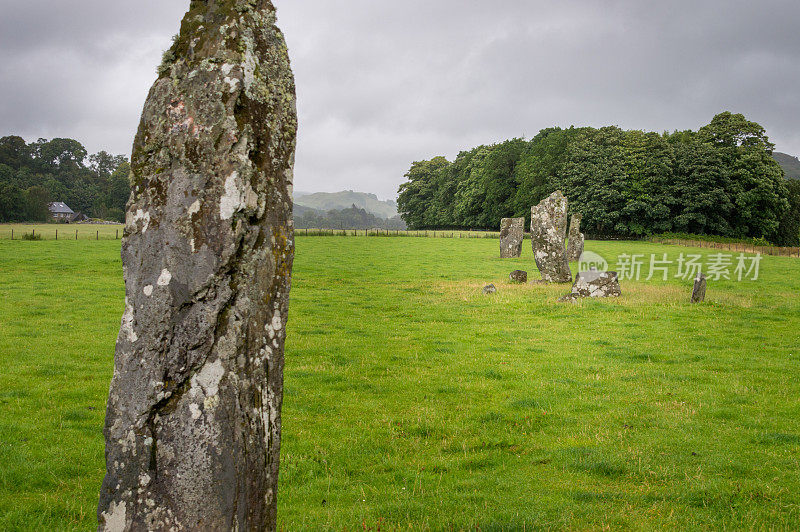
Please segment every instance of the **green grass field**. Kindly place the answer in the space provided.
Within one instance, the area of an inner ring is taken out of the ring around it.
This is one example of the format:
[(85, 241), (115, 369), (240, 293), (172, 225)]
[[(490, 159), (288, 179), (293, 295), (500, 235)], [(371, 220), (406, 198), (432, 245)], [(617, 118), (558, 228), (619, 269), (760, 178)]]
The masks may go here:
[[(522, 259), (500, 260), (497, 240), (466, 239), (298, 237), (286, 355), (285, 394), (279, 517), (282, 530), (473, 529), (799, 529), (800, 517), (800, 259), (764, 257), (759, 281), (711, 281), (706, 304), (689, 306), (690, 281), (623, 281), (622, 299), (565, 304), (555, 302), (569, 287), (507, 284), (507, 273), (517, 268), (535, 272), (528, 243)], [(123, 300), (119, 241), (22, 242), (0, 239), (0, 530), (93, 530), (97, 495), (104, 471), (102, 424)], [(588, 242), (587, 248), (609, 258), (625, 253), (711, 253), (640, 242)], [(485, 297), (480, 290), (490, 281), (500, 292)]]
[(32, 234), (41, 235), (43, 240), (81, 240), (105, 240), (122, 238), (124, 225), (120, 224), (54, 224), (0, 224), (0, 240), (11, 239), (13, 234), (13, 238), (19, 240), (25, 234)]

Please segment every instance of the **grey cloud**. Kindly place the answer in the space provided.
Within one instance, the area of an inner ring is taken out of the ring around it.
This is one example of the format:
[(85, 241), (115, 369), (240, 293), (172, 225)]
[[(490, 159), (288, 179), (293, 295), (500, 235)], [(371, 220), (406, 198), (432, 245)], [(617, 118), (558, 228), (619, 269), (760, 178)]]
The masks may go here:
[[(523, 135), (534, 136), (542, 127), (616, 124), (622, 127), (653, 130), (697, 128), (722, 109), (742, 112), (765, 126), (780, 150), (800, 155), (800, 136), (794, 123), (800, 112), (797, 24), (800, 19), (800, 5), (789, 1), (748, 2), (735, 0), (649, 2), (633, 1), (486, 1), (458, 0), (379, 2), (372, 0), (276, 0), (280, 24), (286, 35), (297, 79), (300, 128), (295, 187), (304, 190), (358, 189), (392, 197), (412, 161), (441, 154), (452, 157), (461, 149)], [(59, 135), (80, 138), (90, 150), (129, 151), (142, 103), (163, 51), (189, 2), (146, 0), (134, 4), (91, 0), (69, 2), (0, 0), (4, 8), (0, 31), (0, 134), (16, 133), (31, 138)]]

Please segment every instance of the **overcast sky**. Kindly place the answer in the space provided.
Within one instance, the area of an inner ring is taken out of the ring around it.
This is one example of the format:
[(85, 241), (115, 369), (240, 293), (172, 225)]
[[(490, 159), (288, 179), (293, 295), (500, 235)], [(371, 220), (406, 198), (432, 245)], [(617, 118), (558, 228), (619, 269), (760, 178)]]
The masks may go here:
[[(487, 0), (275, 0), (279, 23), (287, 39), (297, 81), (300, 126), (295, 188), (304, 191), (358, 190), (377, 193), (382, 199), (393, 198), (411, 162), (442, 154), (451, 159), (462, 149), (524, 135), (529, 138), (546, 126), (609, 125), (656, 131), (699, 128), (721, 110), (740, 112), (765, 126), (778, 150), (800, 156), (800, 3), (795, 0), (587, 1)], [(142, 106), (160, 59), (189, 4), (188, 0), (139, 0), (132, 2), (101, 0), (0, 0), (0, 135), (17, 134), (27, 139), (65, 137), (78, 138), (90, 150), (129, 154)]]

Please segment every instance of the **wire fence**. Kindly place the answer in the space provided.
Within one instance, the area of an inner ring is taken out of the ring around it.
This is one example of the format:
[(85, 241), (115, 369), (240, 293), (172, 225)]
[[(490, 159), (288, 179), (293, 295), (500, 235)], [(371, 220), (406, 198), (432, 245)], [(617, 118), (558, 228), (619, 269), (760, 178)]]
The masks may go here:
[(0, 225), (0, 239), (21, 240), (56, 240), (60, 241), (69, 240), (92, 240), (96, 241), (103, 240), (120, 240), (123, 236), (124, 226), (107, 224), (84, 224), (78, 225), (56, 224), (43, 224), (31, 225), (19, 224), (9, 225)]
[(695, 247), (749, 253), (776, 256), (783, 256), (800, 258), (800, 247), (757, 246), (752, 244), (742, 243), (717, 242), (657, 237), (652, 237), (650, 241), (656, 243), (682, 246), (687, 247)]
[[(52, 224), (30, 225), (18, 224), (10, 225), (0, 225), (0, 239), (25, 240), (116, 240), (122, 239), (124, 226), (120, 225), (90, 225), (74, 226), (62, 224)], [(294, 230), (296, 236), (308, 236), (391, 237), (444, 238), (491, 239), (499, 239), (500, 232), (476, 230), (465, 231), (453, 230), (404, 230), (368, 229), (341, 229), (306, 228)]]
[(469, 231), (449, 230), (399, 230), (377, 229), (309, 229), (295, 229), (295, 236), (346, 236), (377, 237), (406, 237), (429, 238), (474, 238), (499, 239), (500, 233), (498, 232), (473, 230)]
[[(21, 224), (0, 224), (0, 239), (23, 240), (118, 240), (122, 238), (124, 225), (83, 224), (79, 226), (60, 224), (27, 225)], [(496, 231), (474, 230), (402, 230), (372, 229), (339, 229), (307, 228), (295, 230), (295, 236), (340, 237), (399, 237), (467, 239), (499, 239), (500, 233)], [(764, 255), (793, 257), (800, 258), (800, 247), (757, 246), (753, 244), (740, 242), (722, 242), (662, 237), (650, 237), (649, 241), (654, 243), (749, 253), (760, 253)], [(525, 239), (530, 239), (530, 234), (525, 232)]]

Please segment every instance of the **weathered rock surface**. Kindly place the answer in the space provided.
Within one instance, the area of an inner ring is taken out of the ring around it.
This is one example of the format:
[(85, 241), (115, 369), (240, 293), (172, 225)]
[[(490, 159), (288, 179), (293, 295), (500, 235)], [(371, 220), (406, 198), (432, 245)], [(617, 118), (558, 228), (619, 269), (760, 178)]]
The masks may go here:
[(516, 270), (511, 272), (509, 276), (509, 280), (513, 283), (527, 283), (528, 275), (526, 271)]
[(560, 301), (575, 301), (582, 298), (594, 298), (617, 297), (621, 296), (621, 289), (619, 284), (617, 272), (587, 271), (589, 272), (580, 272), (576, 277), (571, 293), (561, 298)]
[(568, 236), (567, 251), (568, 261), (573, 262), (579, 261), (584, 250), (585, 236), (580, 230), (580, 226), (582, 219), (582, 215), (576, 213), (571, 216)]
[(691, 303), (702, 303), (705, 299), (707, 284), (707, 279), (704, 273), (699, 273), (695, 279), (691, 299)]
[(497, 290), (494, 284), (488, 284), (490, 285), (486, 285), (483, 289), (483, 293), (488, 295), (489, 294), (493, 294), (497, 292)]
[(524, 218), (503, 218), (501, 221), (500, 238), (501, 258), (517, 258), (521, 257), (522, 248), (524, 236)]
[(544, 200), (538, 205), (532, 208), (531, 232), (533, 253), (538, 268), (544, 281), (558, 283), (567, 283), (573, 281), (567, 257), (565, 242), (567, 229), (567, 201), (561, 192), (557, 191)]
[(283, 353), (294, 246), (291, 218), (291, 193), (296, 131), (295, 87), (283, 36), (275, 26), (275, 9), (269, 0), (193, 0), (178, 37), (167, 54), (146, 102), (132, 156), (132, 186), (122, 250), (126, 296), (106, 417), (106, 473), (98, 508), (99, 530), (275, 530), (280, 441)]

